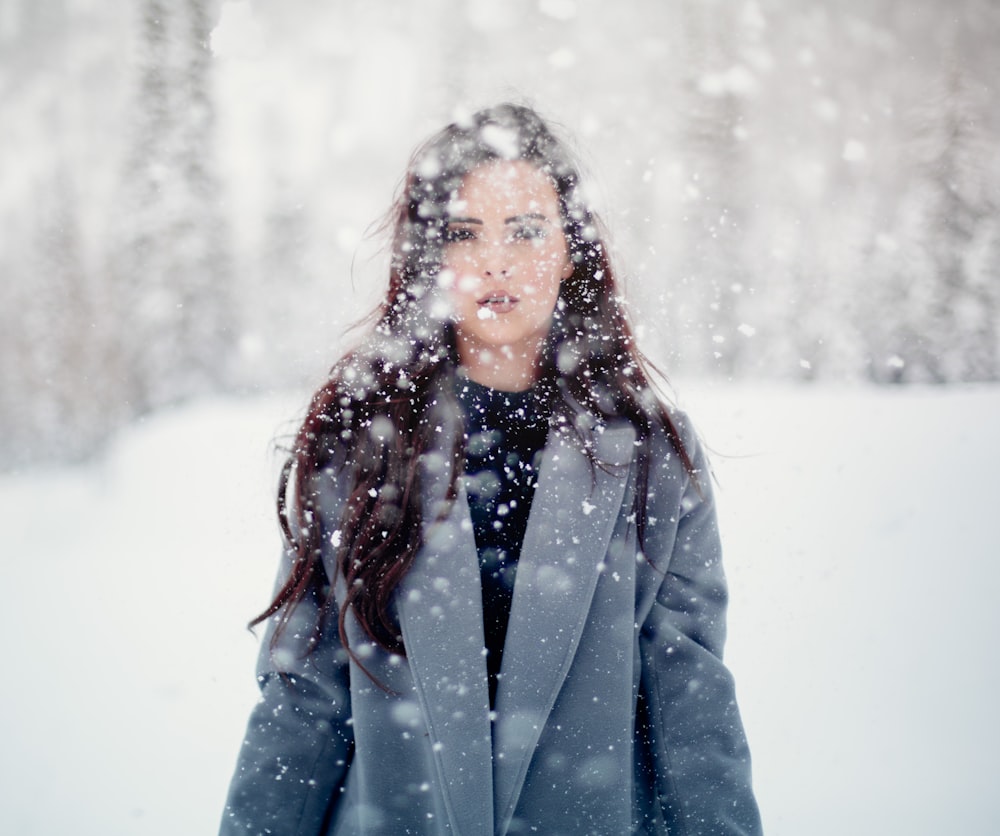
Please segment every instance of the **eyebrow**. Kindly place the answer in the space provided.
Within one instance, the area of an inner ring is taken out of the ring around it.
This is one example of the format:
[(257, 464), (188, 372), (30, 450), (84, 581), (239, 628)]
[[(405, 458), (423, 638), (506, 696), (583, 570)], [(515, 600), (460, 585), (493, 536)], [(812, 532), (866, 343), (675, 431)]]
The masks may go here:
[[(505, 224), (529, 219), (549, 222), (547, 216), (541, 213), (527, 213), (509, 217), (504, 220)], [(448, 219), (448, 223), (453, 223), (483, 224), (483, 220), (469, 217), (452, 217)]]
[(548, 222), (549, 220), (546, 215), (539, 213), (526, 213), (524, 214), (518, 215), (506, 218), (504, 223), (509, 223), (521, 220), (538, 220)]

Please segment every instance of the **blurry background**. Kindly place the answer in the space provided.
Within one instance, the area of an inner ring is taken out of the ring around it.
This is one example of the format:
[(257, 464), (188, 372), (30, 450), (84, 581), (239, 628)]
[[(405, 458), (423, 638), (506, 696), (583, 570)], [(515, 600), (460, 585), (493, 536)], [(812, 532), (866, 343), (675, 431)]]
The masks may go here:
[(375, 304), (384, 278), (378, 240), (365, 234), (387, 208), (414, 144), (457, 115), (504, 98), (533, 103), (575, 138), (612, 236), (645, 348), (666, 368), (713, 454), (731, 595), (728, 652), (753, 753), (755, 782), (768, 836), (991, 836), (1000, 831), (996, 644), (1000, 631), (1000, 432), (1000, 211), (1000, 3), (995, 0), (633, 0), (0, 0), (0, 578), (4, 673), (0, 719), (0, 803), (6, 833), (169, 836), (215, 832), (248, 711), (255, 699), (255, 642), (243, 625), (267, 603), (278, 548), (271, 439), (288, 431), (343, 343), (345, 328)]
[(682, 0), (612, 3), (601, 0), (283, 0), (0, 0), (0, 466), (83, 457), (135, 416), (206, 393), (312, 386), (331, 363), (345, 327), (371, 307), (381, 282), (378, 242), (363, 236), (388, 206), (414, 144), (464, 111), (507, 98), (534, 104), (576, 139), (609, 226), (647, 349), (673, 374), (727, 379), (864, 380), (885, 383), (995, 380), (1000, 372), (1000, 100), (1000, 4), (994, 0), (845, 0), (831, 5), (782, 0)]

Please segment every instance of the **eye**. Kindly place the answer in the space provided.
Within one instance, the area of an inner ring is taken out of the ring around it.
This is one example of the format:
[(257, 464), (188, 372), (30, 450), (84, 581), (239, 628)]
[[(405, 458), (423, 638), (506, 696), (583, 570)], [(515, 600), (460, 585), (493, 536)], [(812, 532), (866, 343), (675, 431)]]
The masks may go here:
[(447, 244), (474, 240), (476, 237), (476, 231), (468, 227), (456, 227), (448, 226), (443, 233), (443, 241)]
[(510, 233), (509, 238), (516, 241), (539, 241), (547, 237), (548, 232), (544, 226), (531, 224), (525, 224), (513, 228)]

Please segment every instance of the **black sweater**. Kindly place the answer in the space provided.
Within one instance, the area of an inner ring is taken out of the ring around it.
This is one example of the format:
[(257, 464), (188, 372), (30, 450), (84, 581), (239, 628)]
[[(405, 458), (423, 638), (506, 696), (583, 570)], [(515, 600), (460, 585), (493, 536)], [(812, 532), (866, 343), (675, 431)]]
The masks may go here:
[(465, 423), (465, 482), (481, 570), (485, 636), (491, 709), (494, 705), (519, 556), (528, 521), (541, 455), (547, 437), (550, 409), (537, 388), (519, 392), (495, 390), (467, 379), (459, 379), (457, 386), (457, 396), (463, 408)]

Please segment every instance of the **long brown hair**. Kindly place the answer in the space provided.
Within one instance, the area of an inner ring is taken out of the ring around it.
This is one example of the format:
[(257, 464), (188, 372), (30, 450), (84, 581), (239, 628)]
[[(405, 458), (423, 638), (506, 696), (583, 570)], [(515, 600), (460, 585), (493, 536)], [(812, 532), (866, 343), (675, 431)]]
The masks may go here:
[[(566, 147), (533, 109), (503, 103), (445, 127), (415, 152), (390, 218), (392, 241), (388, 289), (365, 341), (338, 361), (312, 400), (279, 480), (278, 511), (283, 534), (294, 559), (292, 571), (268, 608), (251, 623), (256, 624), (280, 611), (278, 631), (286, 625), (292, 609), (307, 595), (316, 594), (323, 603), (323, 619), (337, 615), (341, 638), (348, 650), (345, 622), (349, 609), (367, 637), (387, 651), (406, 655), (392, 609), (393, 595), (422, 545), (421, 459), (442, 436), (427, 414), (450, 396), (457, 363), (454, 331), (436, 288), (448, 207), (467, 173), (488, 161), (525, 160), (550, 176), (558, 198), (563, 227), (574, 269), (562, 284), (538, 378), (552, 392), (554, 424), (578, 432), (573, 411), (581, 407), (600, 422), (623, 417), (635, 425), (638, 441), (638, 479), (634, 511), (640, 544), (645, 533), (650, 439), (655, 430), (665, 431), (689, 473), (694, 469), (669, 413), (650, 383), (650, 365), (637, 348), (623, 308), (601, 225), (581, 194), (580, 174)], [(324, 520), (318, 506), (318, 478), (342, 479), (346, 498), (339, 520)], [(321, 556), (335, 528), (335, 571), (343, 578), (344, 601), (334, 601), (334, 581), (324, 569)], [(461, 433), (451, 433), (449, 499), (453, 501), (462, 467)]]

